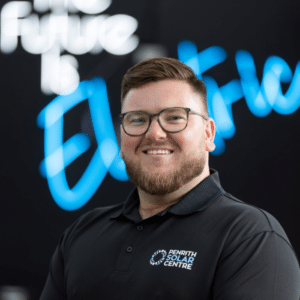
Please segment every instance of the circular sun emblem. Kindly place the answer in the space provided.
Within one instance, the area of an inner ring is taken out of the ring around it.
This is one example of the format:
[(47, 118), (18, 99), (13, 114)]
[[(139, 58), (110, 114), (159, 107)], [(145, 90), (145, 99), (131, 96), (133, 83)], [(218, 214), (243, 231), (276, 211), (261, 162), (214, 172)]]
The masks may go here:
[[(155, 266), (160, 264), (165, 258), (167, 254), (168, 253), (164, 250), (159, 250), (155, 252), (152, 256), (150, 260), (150, 264), (152, 265), (156, 265)], [(162, 254), (162, 256), (158, 261), (154, 261), (155, 256), (160, 255), (158, 254)]]

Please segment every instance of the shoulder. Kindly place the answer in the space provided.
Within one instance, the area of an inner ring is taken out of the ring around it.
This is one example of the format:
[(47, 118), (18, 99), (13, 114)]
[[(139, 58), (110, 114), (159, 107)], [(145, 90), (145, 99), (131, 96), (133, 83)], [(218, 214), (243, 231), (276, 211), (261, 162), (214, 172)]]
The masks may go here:
[(120, 203), (115, 205), (103, 207), (98, 207), (85, 213), (78, 218), (70, 227), (73, 227), (80, 228), (94, 222), (100, 218), (107, 218), (111, 217), (115, 214), (120, 211), (120, 210), (123, 206), (124, 203)]
[(90, 232), (94, 232), (98, 230), (109, 222), (110, 218), (122, 209), (124, 203), (120, 203), (115, 205), (103, 207), (99, 207), (87, 212), (82, 215), (71, 224), (63, 233), (60, 240), (60, 243), (63, 248), (67, 247), (75, 240), (76, 240), (82, 236), (87, 234)]
[(223, 226), (227, 228), (227, 238), (226, 242), (229, 246), (240, 242), (264, 232), (269, 232), (275, 234), (283, 239), (291, 246), (291, 244), (283, 228), (277, 219), (270, 213), (260, 208), (245, 202), (237, 198), (226, 192), (224, 192), (222, 196), (217, 199), (215, 205), (213, 205), (215, 213), (221, 215)]

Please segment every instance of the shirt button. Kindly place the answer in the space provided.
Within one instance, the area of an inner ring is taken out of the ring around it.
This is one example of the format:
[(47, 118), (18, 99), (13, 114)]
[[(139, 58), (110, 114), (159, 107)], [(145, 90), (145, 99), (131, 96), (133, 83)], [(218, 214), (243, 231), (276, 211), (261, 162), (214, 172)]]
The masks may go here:
[(137, 230), (142, 230), (143, 228), (143, 226), (142, 225), (138, 225), (137, 228)]
[(133, 248), (130, 246), (128, 247), (127, 248), (127, 252), (132, 252)]

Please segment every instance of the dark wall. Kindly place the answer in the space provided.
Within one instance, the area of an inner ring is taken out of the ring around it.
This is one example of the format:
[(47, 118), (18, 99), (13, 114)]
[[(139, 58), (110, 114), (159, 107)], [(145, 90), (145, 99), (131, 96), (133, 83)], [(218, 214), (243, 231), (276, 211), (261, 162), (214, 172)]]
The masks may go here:
[[(36, 121), (39, 113), (56, 95), (47, 96), (40, 91), (41, 56), (27, 53), (20, 45), (12, 54), (0, 53), (1, 127), (1, 185), (2, 197), (0, 213), (1, 267), (0, 286), (18, 285), (28, 289), (32, 299), (38, 299), (46, 279), (51, 256), (63, 231), (82, 214), (98, 206), (111, 205), (125, 201), (134, 186), (130, 181), (118, 181), (108, 174), (87, 204), (75, 211), (64, 211), (53, 201), (46, 179), (39, 174), (39, 165), (44, 156), (44, 141), (43, 130), (38, 127)], [(220, 87), (239, 76), (234, 57), (238, 50), (247, 50), (254, 58), (258, 80), (262, 80), (265, 61), (273, 55), (283, 58), (294, 72), (300, 58), (299, 29), (299, 1), (266, 0), (262, 1), (203, 1), (187, 0), (183, 1), (165, 0), (161, 1), (113, 0), (111, 5), (104, 13), (111, 15), (122, 13), (135, 17), (139, 23), (136, 33), (140, 39), (140, 45), (148, 43), (161, 45), (166, 56), (178, 58), (177, 47), (182, 40), (192, 41), (197, 47), (199, 52), (211, 46), (219, 46), (226, 50), (228, 59), (203, 74), (215, 79)], [(252, 115), (243, 97), (232, 105), (232, 113), (236, 129), (235, 136), (225, 141), (226, 149), (222, 155), (210, 155), (210, 166), (219, 171), (221, 183), (225, 190), (243, 201), (268, 211), (282, 224), (299, 258), (300, 252), (299, 233), (299, 155), (300, 145), (297, 134), (300, 130), (299, 109), (291, 114), (285, 115), (273, 111), (263, 118)], [(110, 108), (117, 136), (119, 128), (117, 117), (120, 112), (120, 87), (123, 74), (137, 61), (138, 48), (128, 55), (116, 56), (104, 51), (98, 55), (85, 54), (76, 56), (79, 66), (80, 79), (84, 81), (100, 75), (106, 80)], [(83, 102), (66, 114), (64, 131), (65, 139), (82, 130), (82, 120), (88, 109), (87, 103)], [(81, 177), (97, 146), (96, 141), (92, 140), (91, 148), (65, 170), (69, 183), (72, 187)], [(284, 93), (288, 89), (289, 84), (282, 84)], [(2, 6), (8, 1), (0, 1)]]

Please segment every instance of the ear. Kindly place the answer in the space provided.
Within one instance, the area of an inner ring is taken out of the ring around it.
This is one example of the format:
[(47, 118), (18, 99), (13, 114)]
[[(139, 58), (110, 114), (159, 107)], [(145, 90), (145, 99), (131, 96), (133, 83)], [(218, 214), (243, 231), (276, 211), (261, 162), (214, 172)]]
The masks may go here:
[(216, 146), (215, 147), (214, 140), (215, 136), (216, 128), (214, 121), (212, 118), (208, 118), (208, 120), (206, 120), (205, 131), (206, 149), (209, 153), (210, 152), (214, 151)]

